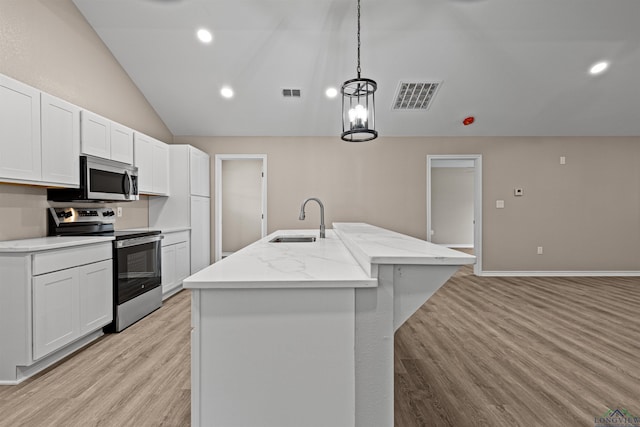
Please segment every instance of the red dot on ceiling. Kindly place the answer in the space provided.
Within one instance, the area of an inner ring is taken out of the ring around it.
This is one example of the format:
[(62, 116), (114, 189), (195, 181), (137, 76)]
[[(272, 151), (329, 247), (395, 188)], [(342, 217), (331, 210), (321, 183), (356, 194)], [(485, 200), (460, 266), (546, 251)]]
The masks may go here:
[(464, 119), (462, 123), (466, 126), (470, 125), (474, 123), (475, 119), (473, 116), (469, 116)]

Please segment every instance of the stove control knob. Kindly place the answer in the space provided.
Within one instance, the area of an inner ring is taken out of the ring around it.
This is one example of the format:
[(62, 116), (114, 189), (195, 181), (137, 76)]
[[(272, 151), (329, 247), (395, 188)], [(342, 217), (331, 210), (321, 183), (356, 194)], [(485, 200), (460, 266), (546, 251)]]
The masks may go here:
[(64, 217), (64, 218), (68, 218), (72, 216), (73, 215), (72, 212), (68, 211), (63, 213)]

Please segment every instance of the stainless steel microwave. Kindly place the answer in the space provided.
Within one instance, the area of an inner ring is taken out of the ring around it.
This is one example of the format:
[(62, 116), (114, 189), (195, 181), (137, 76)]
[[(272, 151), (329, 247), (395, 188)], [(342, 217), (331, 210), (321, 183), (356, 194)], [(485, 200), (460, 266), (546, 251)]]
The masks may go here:
[(138, 186), (138, 168), (127, 164), (90, 156), (80, 156), (80, 186), (76, 189), (48, 189), (48, 199), (54, 201), (93, 201), (97, 202), (114, 201), (131, 201), (139, 199)]

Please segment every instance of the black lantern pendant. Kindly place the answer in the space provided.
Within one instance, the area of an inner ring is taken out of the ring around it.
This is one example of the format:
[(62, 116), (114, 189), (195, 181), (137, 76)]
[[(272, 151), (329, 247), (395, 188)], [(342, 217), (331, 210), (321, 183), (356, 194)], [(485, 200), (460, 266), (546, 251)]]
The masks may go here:
[(357, 78), (349, 80), (343, 83), (341, 90), (343, 100), (342, 105), (342, 130), (341, 139), (348, 142), (360, 142), (369, 141), (377, 138), (378, 133), (375, 129), (375, 92), (377, 88), (377, 83), (372, 79), (361, 78), (360, 53), (360, 0), (357, 0)]

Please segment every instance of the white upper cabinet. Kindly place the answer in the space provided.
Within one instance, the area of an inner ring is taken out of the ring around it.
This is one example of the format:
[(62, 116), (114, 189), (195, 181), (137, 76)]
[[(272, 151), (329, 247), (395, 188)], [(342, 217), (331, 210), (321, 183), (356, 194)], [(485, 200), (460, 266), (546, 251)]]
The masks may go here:
[(82, 153), (102, 158), (111, 159), (110, 129), (110, 124), (109, 120), (88, 111), (83, 110), (81, 113), (81, 141)]
[(141, 194), (169, 195), (169, 152), (168, 145), (163, 142), (143, 134), (135, 132), (134, 141), (134, 164), (138, 169), (138, 189)]
[(117, 123), (111, 122), (110, 132), (111, 138), (111, 159), (117, 161), (129, 164), (133, 164), (134, 154), (133, 134), (133, 130)]
[(193, 195), (210, 197), (210, 183), (209, 179), (210, 165), (209, 155), (200, 150), (190, 146), (189, 148), (190, 160), (190, 188), (192, 196)]
[(4, 76), (0, 74), (0, 177), (10, 180), (18, 180), (37, 181), (41, 179), (40, 113), (40, 91)]
[(169, 150), (168, 145), (160, 141), (155, 141), (153, 148), (153, 191), (157, 194), (169, 195)]
[(129, 164), (133, 164), (133, 131), (128, 128), (84, 109), (81, 113), (81, 150), (83, 154), (109, 159)]
[(41, 138), (42, 160), (42, 181), (65, 186), (79, 186), (80, 122), (80, 108), (74, 105), (42, 92), (41, 99)]

